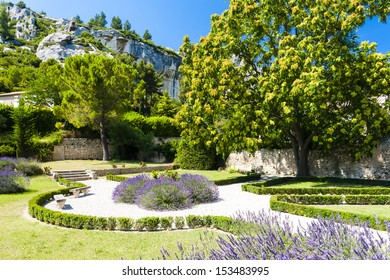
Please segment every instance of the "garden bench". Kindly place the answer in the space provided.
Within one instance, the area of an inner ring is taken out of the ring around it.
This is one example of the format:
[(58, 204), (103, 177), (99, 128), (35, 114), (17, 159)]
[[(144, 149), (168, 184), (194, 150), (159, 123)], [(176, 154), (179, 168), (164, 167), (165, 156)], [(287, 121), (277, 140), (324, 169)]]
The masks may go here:
[(80, 192), (81, 192), (85, 195), (87, 195), (91, 186), (84, 186), (82, 187), (70, 189), (70, 192), (72, 192), (74, 196), (75, 197), (79, 197)]
[(57, 203), (57, 207), (60, 209), (64, 208), (66, 199), (64, 195), (60, 194), (56, 195), (53, 196), (54, 199)]

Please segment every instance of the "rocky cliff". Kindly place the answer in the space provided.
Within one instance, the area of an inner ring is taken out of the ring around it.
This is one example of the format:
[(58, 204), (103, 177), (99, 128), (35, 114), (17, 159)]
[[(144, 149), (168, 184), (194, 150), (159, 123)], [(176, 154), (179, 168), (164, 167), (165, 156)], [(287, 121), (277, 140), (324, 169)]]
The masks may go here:
[(113, 29), (97, 30), (91, 29), (85, 26), (77, 26), (75, 19), (57, 19), (49, 17), (43, 14), (38, 14), (28, 9), (22, 9), (14, 5), (6, 7), (11, 19), (16, 21), (15, 39), (33, 40), (39, 36), (40, 21), (50, 26), (53, 31), (40, 41), (35, 54), (44, 61), (51, 58), (63, 62), (66, 57), (76, 55), (82, 55), (88, 53), (95, 53), (99, 50), (92, 44), (86, 44), (82, 37), (85, 32), (92, 35), (95, 39), (99, 41), (110, 51), (129, 54), (137, 60), (143, 60), (152, 64), (157, 72), (163, 76), (163, 90), (167, 90), (170, 96), (174, 98), (178, 98), (180, 83), (179, 67), (181, 63), (181, 57), (172, 50), (167, 49), (150, 44), (134, 38), (124, 38), (119, 31)]

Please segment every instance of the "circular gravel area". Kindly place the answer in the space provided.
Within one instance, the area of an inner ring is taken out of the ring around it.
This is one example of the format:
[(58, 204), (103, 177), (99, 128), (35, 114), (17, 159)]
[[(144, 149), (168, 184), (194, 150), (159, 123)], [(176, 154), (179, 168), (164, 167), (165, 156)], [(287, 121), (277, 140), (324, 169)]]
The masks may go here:
[(55, 201), (48, 202), (45, 206), (50, 209), (67, 213), (80, 214), (107, 217), (130, 217), (135, 219), (154, 216), (162, 217), (173, 216), (202, 215), (225, 216), (231, 217), (240, 212), (244, 213), (249, 211), (253, 212), (257, 212), (265, 210), (266, 213), (278, 213), (282, 219), (288, 218), (295, 226), (301, 225), (303, 226), (314, 220), (310, 218), (271, 211), (269, 203), (270, 195), (258, 195), (241, 191), (241, 184), (234, 184), (223, 186), (219, 186), (219, 201), (205, 204), (200, 204), (188, 209), (173, 211), (155, 211), (143, 209), (134, 204), (116, 203), (112, 200), (112, 193), (114, 188), (120, 183), (103, 179), (92, 180), (82, 182), (91, 187), (89, 194), (85, 196), (81, 194), (78, 198), (72, 196), (67, 196), (64, 209), (58, 209)]

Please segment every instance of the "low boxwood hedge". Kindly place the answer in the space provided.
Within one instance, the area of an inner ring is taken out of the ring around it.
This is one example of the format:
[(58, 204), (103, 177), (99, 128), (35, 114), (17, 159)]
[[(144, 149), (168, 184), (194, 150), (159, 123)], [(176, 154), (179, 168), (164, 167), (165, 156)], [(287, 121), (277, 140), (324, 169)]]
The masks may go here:
[[(252, 174), (250, 175), (227, 179), (215, 180), (212, 181), (217, 185), (226, 185), (231, 184), (248, 182), (258, 180), (262, 177), (261, 176), (260, 174)], [(106, 177), (106, 179), (111, 181), (122, 182), (128, 179), (128, 177), (121, 176), (117, 175), (107, 174)]]
[[(270, 201), (270, 206), (272, 210), (303, 216), (315, 218), (320, 216), (324, 218), (333, 218), (338, 215), (342, 219), (350, 221), (355, 224), (363, 223), (367, 223), (369, 227), (381, 230), (386, 230), (385, 222), (390, 218), (380, 217), (376, 217), (372, 215), (358, 214), (334, 210), (317, 208), (311, 205), (331, 205), (340, 204), (363, 205), (386, 205), (390, 204), (390, 181), (327, 177), (284, 177), (262, 182), (243, 185), (241, 190), (261, 195), (267, 194), (272, 195)], [(298, 182), (321, 182), (363, 185), (367, 187), (335, 187), (303, 188), (273, 187), (278, 185)]]
[(41, 194), (34, 197), (28, 202), (28, 213), (34, 218), (46, 223), (69, 228), (93, 230), (109, 230), (132, 231), (136, 230), (141, 231), (169, 230), (174, 229), (182, 229), (186, 227), (192, 228), (205, 227), (211, 227), (230, 232), (238, 227), (234, 227), (235, 221), (233, 218), (218, 216), (199, 216), (191, 215), (187, 217), (146, 217), (138, 219), (134, 219), (125, 217), (101, 217), (77, 214), (64, 213), (59, 211), (55, 211), (42, 206), (52, 200), (54, 195), (59, 194), (66, 196), (70, 194), (69, 190), (75, 186), (73, 186)]

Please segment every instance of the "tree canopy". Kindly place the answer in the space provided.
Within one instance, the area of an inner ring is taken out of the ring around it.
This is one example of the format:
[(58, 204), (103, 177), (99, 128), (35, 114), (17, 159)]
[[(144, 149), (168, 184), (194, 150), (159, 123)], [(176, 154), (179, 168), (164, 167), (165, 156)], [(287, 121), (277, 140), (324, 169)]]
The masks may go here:
[(191, 135), (194, 142), (204, 139), (207, 145), (216, 145), (219, 153), (243, 150), (254, 151), (277, 140), (287, 139), (293, 148), (298, 176), (309, 175), (308, 160), (309, 149), (314, 147), (323, 151), (333, 151), (341, 148), (358, 159), (365, 153), (371, 153), (381, 138), (389, 132), (389, 112), (381, 100), (390, 94), (389, 54), (377, 53), (375, 44), (366, 42), (359, 43), (356, 33), (357, 28), (363, 25), (367, 19), (375, 16), (384, 21), (390, 10), (390, 2), (385, 0), (380, 1), (286, 0), (231, 0), (229, 9), (219, 16), (213, 15), (211, 32), (197, 44), (192, 44), (187, 36), (181, 48), (184, 57), (182, 69), (185, 104), (179, 115), (186, 136)]
[(83, 56), (76, 56), (67, 58), (65, 62), (64, 75), (64, 81), (69, 90), (62, 92), (62, 102), (60, 106), (55, 107), (55, 113), (65, 118), (76, 127), (90, 126), (99, 128), (102, 146), (103, 146), (103, 160), (109, 160), (109, 155), (106, 131), (111, 118), (119, 114), (127, 108), (128, 103), (137, 87), (136, 81), (137, 75), (137, 69), (116, 59), (110, 58), (100, 55), (87, 54)]

